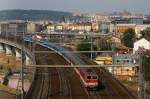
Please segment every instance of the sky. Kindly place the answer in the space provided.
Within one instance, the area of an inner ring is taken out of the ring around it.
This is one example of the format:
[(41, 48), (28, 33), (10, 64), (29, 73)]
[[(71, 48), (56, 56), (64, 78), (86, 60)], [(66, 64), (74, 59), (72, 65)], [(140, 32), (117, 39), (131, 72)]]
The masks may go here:
[(150, 14), (150, 0), (0, 0), (0, 10), (9, 9), (33, 9), (50, 10), (64, 11), (73, 12), (92, 12), (90, 13), (97, 12), (110, 12), (126, 10), (133, 12), (136, 12)]

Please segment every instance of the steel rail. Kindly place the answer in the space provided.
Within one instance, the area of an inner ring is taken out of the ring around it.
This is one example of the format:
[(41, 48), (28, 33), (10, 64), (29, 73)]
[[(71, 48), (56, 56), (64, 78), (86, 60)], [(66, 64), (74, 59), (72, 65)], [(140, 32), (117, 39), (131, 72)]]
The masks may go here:
[[(88, 97), (88, 99), (92, 99), (92, 97), (89, 93), (85, 87), (84, 88), (83, 87), (84, 91)], [(75, 74), (73, 75), (76, 76), (78, 79), (80, 83), (81, 86), (83, 84), (80, 78)]]
[(70, 98), (68, 99), (72, 99), (71, 88), (70, 89), (70, 84), (67, 78), (65, 77), (64, 70), (62, 70), (62, 67), (61, 69), (57, 69), (59, 73), (61, 76), (60, 75), (61, 79), (61, 89), (62, 87), (61, 92), (62, 92), (61, 97), (62, 95), (61, 99), (65, 99), (68, 95)]
[[(49, 78), (48, 81), (48, 93), (47, 91), (48, 95), (47, 93), (47, 99), (49, 99), (49, 97), (50, 97), (52, 92), (51, 87), (52, 86), (51, 83), (51, 78)], [(50, 71), (48, 74), (48, 77), (51, 77)], [(49, 70), (49, 69), (48, 68), (48, 70)]]

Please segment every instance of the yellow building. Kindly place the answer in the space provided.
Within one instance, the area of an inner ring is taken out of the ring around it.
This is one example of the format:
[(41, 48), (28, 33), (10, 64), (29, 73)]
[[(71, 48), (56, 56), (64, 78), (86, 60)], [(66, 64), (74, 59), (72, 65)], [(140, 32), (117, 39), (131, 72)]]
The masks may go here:
[(74, 23), (76, 24), (71, 24), (69, 25), (69, 29), (73, 31), (75, 30), (82, 31), (90, 32), (92, 29), (92, 24), (90, 23)]
[(55, 27), (52, 23), (51, 25), (48, 25), (47, 28), (48, 33), (53, 32), (55, 31)]
[(55, 27), (55, 31), (56, 30), (62, 31), (63, 29), (63, 25), (59, 24), (58, 23)]
[(122, 80), (130, 80), (135, 77), (137, 76), (138, 70), (137, 72), (137, 67), (131, 66), (132, 65), (123, 66), (119, 65), (121, 66), (111, 66), (112, 64), (112, 57), (108, 57), (98, 56), (95, 58), (95, 62), (100, 65), (104, 65), (109, 66), (104, 68), (109, 69), (107, 70), (116, 76), (116, 77)]
[(116, 77), (122, 80), (130, 80), (135, 77), (136, 77), (138, 72), (137, 73), (137, 68), (136, 67), (128, 66), (124, 66), (120, 67), (114, 67), (114, 72), (113, 72)]
[(112, 65), (112, 57), (109, 57), (97, 56), (95, 60), (95, 61), (97, 64), (106, 65)]
[(135, 30), (136, 24), (118, 24), (115, 26), (116, 32), (122, 33), (126, 31), (127, 29), (131, 28)]

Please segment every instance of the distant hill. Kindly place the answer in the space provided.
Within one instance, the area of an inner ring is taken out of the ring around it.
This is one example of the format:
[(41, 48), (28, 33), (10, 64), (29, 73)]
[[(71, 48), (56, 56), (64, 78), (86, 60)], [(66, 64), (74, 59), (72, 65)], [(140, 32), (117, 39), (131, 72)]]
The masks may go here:
[(72, 16), (72, 13), (66, 12), (57, 11), (43, 10), (3, 10), (1, 11), (0, 12), (0, 20), (52, 20), (57, 21), (63, 19), (64, 17), (68, 17)]

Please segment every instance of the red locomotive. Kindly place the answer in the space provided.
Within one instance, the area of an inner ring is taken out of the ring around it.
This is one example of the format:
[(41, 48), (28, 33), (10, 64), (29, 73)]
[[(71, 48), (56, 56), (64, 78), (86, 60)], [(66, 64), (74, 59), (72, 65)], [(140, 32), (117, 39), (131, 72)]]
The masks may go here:
[(98, 81), (98, 77), (95, 71), (89, 68), (75, 68), (76, 73), (77, 73), (82, 81), (86, 88), (94, 90), (97, 90), (99, 85)]

